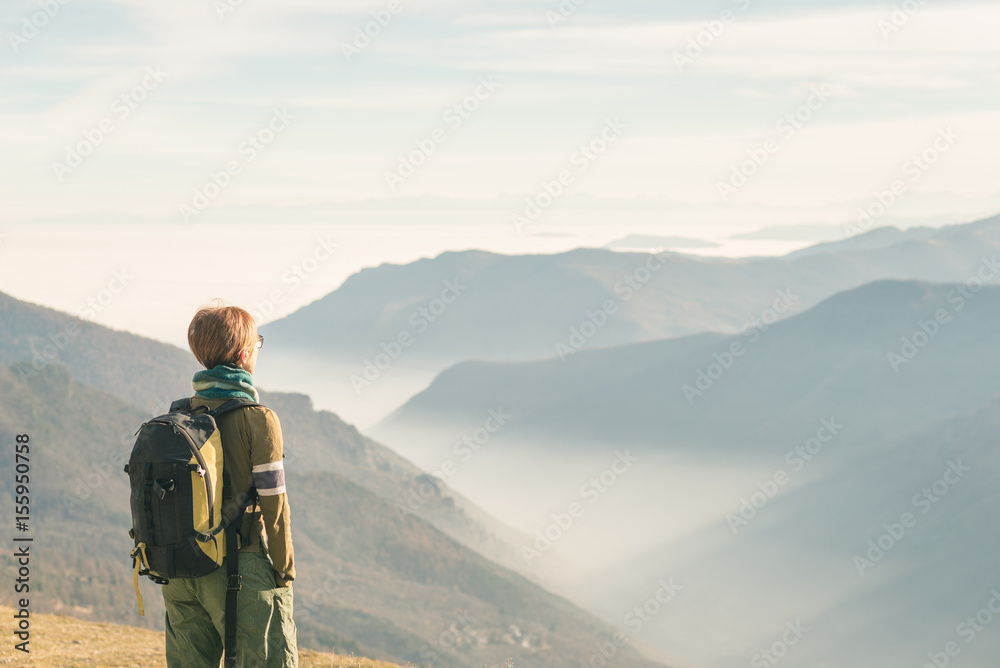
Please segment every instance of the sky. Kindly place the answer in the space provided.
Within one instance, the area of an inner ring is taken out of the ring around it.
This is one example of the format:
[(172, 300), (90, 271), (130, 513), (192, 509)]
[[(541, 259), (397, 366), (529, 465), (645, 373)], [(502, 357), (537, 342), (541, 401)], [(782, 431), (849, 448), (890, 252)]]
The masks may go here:
[[(482, 200), (535, 194), (562, 169), (575, 170), (571, 192), (618, 200), (658, 199), (660, 206), (710, 205), (735, 217), (752, 204), (852, 211), (850, 204), (884, 188), (901, 173), (906, 159), (930, 146), (939, 129), (953, 127), (961, 140), (912, 187), (937, 203), (922, 214), (946, 214), (999, 196), (988, 166), (1000, 140), (996, 127), (1000, 62), (994, 29), (1000, 14), (996, 3), (898, 2), (917, 9), (894, 18), (889, 2), (600, 2), (550, 1), (518, 0), (466, 3), (449, 0), (358, 2), (228, 0), (168, 3), (53, 1), (54, 16), (43, 16), (38, 2), (4, 2), (0, 140), (3, 144), (4, 218), (13, 222), (55, 219), (153, 221), (185, 219), (179, 208), (231, 161), (239, 161), (241, 173), (187, 223), (239, 220), (241, 209), (265, 208), (270, 222), (280, 223), (300, 209), (315, 217), (359, 201), (417, 197)], [(717, 187), (750, 152), (774, 135), (781, 144), (749, 182), (725, 203)], [(446, 135), (413, 175), (392, 186), (384, 176), (439, 127)], [(625, 125), (619, 137), (580, 174), (570, 156), (599, 136), (609, 118)], [(790, 139), (775, 130), (778, 121), (809, 102), (811, 88), (822, 85), (829, 93)], [(248, 137), (267, 128), (277, 109), (290, 120), (253, 158), (239, 149)], [(87, 142), (86, 133), (101, 140), (74, 169), (67, 148)], [(452, 108), (472, 97), (465, 115)], [(105, 135), (99, 128), (105, 118), (114, 128)], [(688, 39), (708, 45), (689, 52)], [(357, 39), (366, 28), (376, 36)]]
[(477, 247), (504, 252), (548, 252), (605, 243), (634, 232), (705, 239), (720, 244), (705, 254), (780, 254), (795, 247), (779, 239), (755, 247), (727, 242), (731, 235), (774, 225), (825, 225), (827, 239), (857, 219), (860, 210), (874, 211), (873, 226), (968, 222), (1000, 211), (993, 159), (1000, 151), (1000, 43), (995, 38), (1000, 6), (987, 2), (870, 2), (763, 0), (679, 2), (575, 0), (423, 1), (207, 0), (154, 3), (136, 0), (10, 0), (0, 10), (0, 199), (0, 291), (67, 310), (107, 281), (126, 259), (138, 267), (157, 267), (149, 288), (97, 320), (150, 335), (160, 295), (191, 279), (183, 245), (156, 240), (191, 236), (219, 251), (201, 277), (210, 296), (251, 298), (313, 246), (316, 230), (336, 235), (345, 250), (335, 272), (285, 305), (288, 310), (323, 295), (363, 265), (410, 261), (449, 249)]

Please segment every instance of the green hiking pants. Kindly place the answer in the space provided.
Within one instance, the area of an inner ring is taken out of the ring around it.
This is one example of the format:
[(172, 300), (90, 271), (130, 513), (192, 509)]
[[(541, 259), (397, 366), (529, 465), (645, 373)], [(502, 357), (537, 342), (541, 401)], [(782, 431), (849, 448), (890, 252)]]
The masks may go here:
[[(263, 552), (239, 552), (239, 571), (242, 577), (242, 588), (238, 596), (237, 631), (237, 665), (243, 668), (297, 668), (296, 629), (292, 618), (293, 598), (291, 587), (277, 587), (272, 566)], [(172, 580), (162, 588), (166, 611), (166, 658), (168, 668), (219, 668), (224, 649), (226, 581), (226, 563), (210, 575), (199, 578)]]

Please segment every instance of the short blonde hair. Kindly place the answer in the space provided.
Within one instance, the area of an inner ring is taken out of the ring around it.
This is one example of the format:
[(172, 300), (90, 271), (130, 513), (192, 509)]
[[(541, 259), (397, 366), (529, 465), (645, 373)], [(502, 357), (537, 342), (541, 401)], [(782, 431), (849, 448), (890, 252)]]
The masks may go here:
[(224, 364), (235, 364), (238, 360), (240, 353), (256, 344), (257, 336), (257, 328), (255, 320), (246, 310), (233, 306), (223, 306), (221, 302), (212, 306), (204, 307), (197, 312), (189, 325), (188, 334), (189, 347), (199, 362), (208, 369)]

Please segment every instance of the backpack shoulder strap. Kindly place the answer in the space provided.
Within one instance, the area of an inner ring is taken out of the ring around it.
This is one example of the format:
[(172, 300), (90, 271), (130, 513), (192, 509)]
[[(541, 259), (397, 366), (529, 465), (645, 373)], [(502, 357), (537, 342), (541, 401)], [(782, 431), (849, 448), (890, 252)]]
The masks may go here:
[(222, 404), (215, 409), (209, 412), (213, 417), (217, 418), (226, 413), (246, 407), (262, 406), (263, 405), (248, 399), (237, 398), (231, 399)]

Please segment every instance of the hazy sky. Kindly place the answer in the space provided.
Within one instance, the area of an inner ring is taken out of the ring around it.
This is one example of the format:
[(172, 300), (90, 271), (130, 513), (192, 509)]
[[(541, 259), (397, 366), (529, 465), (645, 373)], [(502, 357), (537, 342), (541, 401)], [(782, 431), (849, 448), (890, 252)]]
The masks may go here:
[[(264, 320), (280, 317), (331, 291), (359, 268), (475, 247), (507, 253), (547, 253), (606, 243), (632, 233), (698, 237), (720, 245), (693, 252), (724, 255), (781, 254), (807, 241), (733, 241), (732, 234), (773, 225), (823, 223), (834, 238), (864, 208), (893, 200), (873, 225), (966, 222), (1000, 212), (994, 157), (1000, 153), (998, 4), (927, 1), (869, 2), (762, 0), (699, 2), (568, 0), (454, 1), (198, 0), (194, 2), (11, 0), (0, 9), (0, 291), (183, 346), (183, 326), (193, 309), (215, 296), (253, 309), (326, 238), (336, 239), (340, 252), (307, 276)], [(124, 270), (129, 284), (102, 310), (83, 308)]]
[[(465, 198), (505, 221), (563, 171), (568, 183), (549, 211), (586, 204), (585, 194), (610, 199), (627, 223), (629, 207), (653, 210), (667, 222), (692, 219), (757, 225), (768, 212), (793, 211), (774, 220), (844, 222), (898, 178), (907, 186), (885, 218), (962, 220), (1000, 208), (992, 160), (1000, 150), (998, 5), (994, 2), (898, 2), (911, 11), (894, 15), (890, 3), (736, 0), (721, 2), (680, 2), (576, 0), (420, 1), (208, 0), (153, 3), (142, 0), (9, 0), (0, 11), (4, 36), (0, 59), (0, 196), (4, 197), (0, 225), (39, 220), (77, 222), (319, 222), (356, 216), (360, 201), (423, 198), (425, 207), (447, 206), (437, 198)], [(766, 150), (767, 161), (724, 202), (718, 188), (743, 161)], [(949, 129), (955, 139), (925, 170), (906, 172), (907, 163)], [(434, 149), (412, 173), (390, 185), (386, 178), (419, 143)], [(605, 133), (606, 150), (587, 159), (577, 151)], [(408, 215), (405, 204), (378, 218), (402, 223)]]

